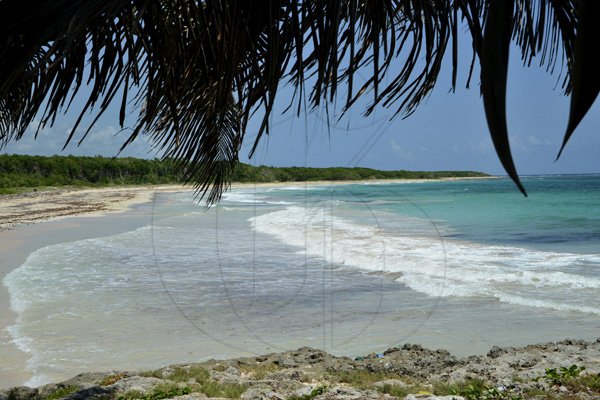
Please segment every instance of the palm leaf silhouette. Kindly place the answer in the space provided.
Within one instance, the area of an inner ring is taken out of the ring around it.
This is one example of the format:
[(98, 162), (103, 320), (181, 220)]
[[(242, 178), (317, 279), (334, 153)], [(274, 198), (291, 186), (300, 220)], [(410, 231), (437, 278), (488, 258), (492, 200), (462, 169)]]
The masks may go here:
[[(453, 86), (457, 83), (459, 30), (465, 25), (470, 35), (472, 51), (467, 87), (476, 61), (481, 63), (481, 87), (489, 128), (498, 155), (508, 174), (521, 187), (509, 148), (505, 109), (506, 67), (510, 40), (518, 45), (523, 62), (528, 65), (535, 59), (552, 73), (557, 65), (568, 65), (562, 79), (565, 94), (573, 94), (565, 144), (599, 93), (597, 60), (592, 50), (599, 37), (597, 1), (591, 0), (363, 0), (313, 1), (287, 0), (56, 0), (50, 1), (0, 0), (0, 144), (20, 139), (36, 117), (40, 128), (53, 123), (59, 113), (78, 107), (79, 116), (67, 139), (67, 144), (78, 131), (85, 137), (94, 123), (114, 101), (120, 105), (119, 121), (122, 127), (128, 109), (137, 110), (138, 116), (126, 145), (140, 135), (147, 135), (164, 156), (175, 160), (180, 169), (209, 202), (217, 201), (229, 182), (250, 116), (258, 112), (264, 115), (252, 152), (263, 135), (269, 133), (269, 120), (281, 82), (289, 82), (297, 90), (288, 110), (298, 113), (306, 106), (310, 109), (332, 102), (341, 92), (345, 111), (368, 92), (372, 98), (364, 113), (370, 114), (376, 107), (389, 107), (404, 118), (412, 113), (435, 86), (447, 51), (451, 50)], [(91, 87), (81, 106), (72, 101), (86, 84)], [(91, 113), (94, 117), (92, 124), (79, 131), (83, 115)], [(358, 79), (359, 70), (368, 79)]]

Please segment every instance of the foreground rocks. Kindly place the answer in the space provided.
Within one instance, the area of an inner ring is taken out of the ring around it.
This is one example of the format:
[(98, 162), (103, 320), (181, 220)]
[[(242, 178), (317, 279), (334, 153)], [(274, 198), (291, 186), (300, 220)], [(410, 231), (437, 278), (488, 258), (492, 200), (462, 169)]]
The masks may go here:
[(213, 360), (198, 364), (175, 365), (148, 372), (116, 372), (79, 375), (67, 381), (34, 389), (23, 387), (0, 391), (0, 400), (119, 399), (125, 400), (136, 399), (158, 400), (169, 398), (184, 400), (229, 398), (282, 400), (371, 399), (441, 400), (462, 399), (508, 400), (525, 399), (600, 399), (600, 338), (595, 342), (569, 340), (517, 348), (493, 348), (485, 355), (459, 359), (445, 350), (429, 350), (417, 345), (405, 345), (400, 348), (392, 348), (381, 354), (372, 354), (354, 359), (333, 356), (319, 350), (307, 348), (255, 357), (226, 360)]

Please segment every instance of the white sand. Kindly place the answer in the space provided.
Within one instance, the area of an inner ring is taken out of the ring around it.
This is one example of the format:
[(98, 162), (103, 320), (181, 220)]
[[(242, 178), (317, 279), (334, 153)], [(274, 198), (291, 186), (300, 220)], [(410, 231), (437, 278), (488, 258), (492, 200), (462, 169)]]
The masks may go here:
[(84, 189), (58, 189), (25, 193), (17, 195), (0, 196), (0, 231), (10, 229), (23, 224), (30, 224), (72, 216), (86, 215), (93, 216), (101, 215), (106, 213), (123, 211), (135, 204), (150, 202), (156, 192), (190, 191), (191, 189), (176, 185), (163, 185), (161, 186), (137, 186), (102, 188)]
[[(144, 203), (152, 201), (154, 194), (158, 192), (194, 192), (193, 187), (178, 185), (147, 185), (145, 186), (133, 186), (79, 189), (75, 188), (65, 188), (31, 192), (15, 195), (8, 195), (0, 196), (0, 231), (8, 230), (23, 224), (30, 224), (73, 216), (97, 216), (112, 212), (124, 211), (134, 204)], [(363, 183), (416, 183), (436, 181), (448, 181), (478, 179), (489, 179), (489, 177), (466, 178), (416, 179), (395, 179), (339, 181), (284, 182), (268, 183), (236, 183), (231, 185), (231, 189), (247, 187), (331, 186)]]

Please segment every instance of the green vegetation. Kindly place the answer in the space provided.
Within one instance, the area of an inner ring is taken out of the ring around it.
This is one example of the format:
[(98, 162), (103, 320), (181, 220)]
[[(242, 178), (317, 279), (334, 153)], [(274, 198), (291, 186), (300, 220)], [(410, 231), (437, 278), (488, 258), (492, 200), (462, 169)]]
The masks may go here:
[[(432, 385), (426, 385), (422, 383), (408, 381), (403, 385), (386, 384), (376, 389), (382, 393), (398, 397), (403, 397), (409, 394), (425, 393), (429, 393), (437, 395), (457, 395), (465, 397), (468, 400), (516, 400), (517, 397), (506, 396), (495, 388), (486, 386), (483, 381), (477, 380), (472, 380), (451, 384), (441, 383), (437, 382)], [(335, 370), (328, 371), (328, 380), (337, 383), (344, 383), (358, 389), (373, 389), (373, 383), (390, 379), (401, 379), (402, 377), (395, 373), (375, 372), (361, 369), (345, 371)]]
[(402, 398), (413, 392), (409, 392), (404, 386), (386, 384), (378, 390), (382, 393), (397, 397)]
[(475, 379), (453, 384), (443, 384), (439, 383), (434, 386), (434, 393), (438, 395), (456, 395), (461, 396), (468, 400), (522, 400), (522, 397), (507, 390), (501, 390), (498, 388), (492, 386), (488, 386), (484, 381)]
[(397, 385), (385, 384), (378, 390), (382, 393), (397, 397), (402, 398), (410, 394), (415, 394), (421, 392), (425, 392), (420, 385), (404, 386)]
[(181, 387), (174, 383), (169, 383), (157, 385), (152, 391), (148, 393), (143, 393), (135, 390), (131, 390), (126, 392), (117, 398), (119, 400), (158, 400), (167, 399), (192, 393), (194, 391), (189, 387)]
[[(181, 389), (180, 385), (186, 383), (185, 389), (190, 391), (183, 394), (188, 394), (194, 392), (198, 392), (210, 397), (239, 398), (243, 392), (247, 389), (246, 385), (231, 383), (232, 384), (221, 383), (212, 379), (209, 372), (205, 368), (198, 366), (191, 366), (187, 367), (178, 367), (171, 371), (164, 373), (161, 370), (144, 372), (139, 375), (149, 377), (155, 377), (172, 381), (174, 386), (168, 387)], [(121, 400), (141, 399), (146, 400), (156, 400), (163, 399), (168, 397), (128, 397)], [(157, 388), (152, 392), (143, 396), (159, 396), (170, 391), (160, 388), (160, 393), (157, 393)], [(178, 396), (178, 394), (169, 397)], [(135, 393), (127, 396), (135, 395)]]
[(254, 379), (259, 380), (263, 380), (267, 375), (282, 369), (283, 368), (273, 363), (258, 363), (253, 365), (249, 364), (242, 364), (237, 366), (240, 371), (249, 375)]
[(202, 383), (208, 381), (210, 378), (210, 374), (205, 368), (195, 365), (186, 368), (182, 367), (177, 367), (163, 376), (163, 372), (157, 371), (146, 372), (140, 375), (145, 376), (152, 376), (156, 378), (167, 379), (174, 382), (182, 382), (187, 383), (191, 382), (196, 383)]
[[(301, 395), (288, 395), (287, 400), (312, 400), (336, 386), (349, 386), (361, 390), (373, 390), (399, 398), (403, 398), (410, 394), (426, 394), (440, 396), (460, 396), (467, 400), (578, 400), (584, 398), (600, 398), (600, 374), (585, 374), (582, 366), (573, 365), (569, 367), (547, 368), (544, 374), (534, 379), (526, 378), (512, 379), (522, 385), (498, 386), (480, 379), (471, 379), (455, 382), (423, 382), (395, 373), (362, 369), (347, 370), (327, 369), (318, 379), (320, 384), (309, 393)], [(98, 398), (108, 400), (163, 400), (193, 393), (200, 393), (208, 397), (237, 399), (253, 384), (221, 383), (211, 377), (211, 373), (215, 372), (216, 368), (197, 365), (190, 365), (165, 368), (141, 373), (140, 376), (160, 378), (164, 381), (148, 391), (129, 390), (123, 393), (106, 392)], [(278, 371), (283, 368), (271, 362), (253, 364), (237, 363), (236, 368), (258, 380), (265, 378), (270, 373)], [(76, 392), (81, 388), (63, 385), (35, 398), (39, 400), (61, 400)], [(100, 386), (109, 386), (129, 375), (115, 373), (106, 376), (96, 383)], [(8, 393), (7, 400), (22, 398), (18, 396), (16, 387)], [(217, 368), (221, 371), (227, 366), (217, 364)]]
[[(451, 91), (467, 82), (482, 94), (487, 125), (502, 165), (523, 192), (510, 150), (506, 101), (508, 59), (519, 55), (524, 65), (538, 63), (549, 73), (558, 73), (563, 94), (572, 96), (568, 122), (560, 152), (589, 110), (600, 92), (596, 60), (598, 29), (597, 1), (391, 1), (283, 1), (256, 3), (245, 0), (224, 0), (214, 4), (203, 1), (153, 1), (105, 1), (87, 2), (57, 1), (24, 3), (36, 6), (13, 7), (13, 1), (0, 1), (1, 38), (0, 43), (0, 136), (3, 144), (29, 134), (30, 126), (51, 127), (63, 112), (74, 111), (78, 116), (67, 137), (85, 137), (79, 124), (86, 115), (92, 120), (86, 133), (111, 105), (119, 108), (118, 126), (132, 131), (125, 147), (144, 134), (154, 145), (182, 162), (195, 160), (197, 167), (186, 172), (199, 185), (225, 181), (230, 170), (222, 164), (233, 164), (240, 148), (254, 141), (254, 149), (266, 134), (285, 134), (273, 122), (273, 115), (299, 116), (312, 110), (324, 110), (333, 119), (338, 110), (367, 115), (384, 107), (393, 113), (392, 118), (408, 118), (441, 84), (447, 90), (448, 82), (439, 76), (452, 75)], [(468, 139), (459, 131), (449, 130), (459, 145), (468, 147)], [(290, 99), (277, 90), (285, 82), (296, 94)], [(480, 85), (471, 84), (473, 68), (463, 68), (469, 64), (480, 72)], [(224, 186), (213, 185), (209, 198), (217, 199)], [(377, 130), (365, 134), (374, 144), (382, 133)]]
[(18, 155), (0, 155), (0, 189), (45, 187), (52, 186), (83, 186), (149, 184), (160, 184), (181, 182), (173, 163), (168, 161), (146, 160), (131, 158), (77, 157), (70, 156), (66, 157), (58, 156), (49, 157)]
[(400, 377), (396, 374), (379, 372), (374, 372), (362, 369), (357, 369), (348, 371), (336, 370), (332, 370), (328, 371), (328, 380), (337, 383), (344, 383), (349, 385), (358, 389), (369, 389), (376, 382), (388, 379), (397, 379)]
[(128, 376), (127, 375), (123, 373), (119, 373), (117, 374), (113, 374), (105, 376), (105, 377), (98, 382), (99, 387), (100, 386), (107, 386), (111, 385), (124, 378)]
[(524, 391), (524, 395), (525, 399), (547, 400), (577, 400), (583, 398), (578, 394), (585, 393), (589, 396), (586, 398), (591, 398), (595, 399), (600, 398), (600, 374), (583, 374), (577, 376), (563, 379), (561, 384), (556, 386), (564, 386), (569, 391), (566, 393), (560, 393), (560, 391), (550, 391), (539, 388), (529, 388)]
[(0, 188), (0, 195), (10, 195), (22, 193), (29, 192), (36, 190), (37, 190), (37, 188), (23, 187), (20, 187), (16, 188)]
[(228, 368), (224, 365), (222, 364), (218, 364), (214, 366), (213, 365), (212, 370), (215, 371), (219, 372), (223, 372)]
[[(529, 388), (522, 393), (516, 392), (512, 389), (504, 389), (490, 385), (480, 379), (473, 379), (460, 382), (449, 383), (437, 382), (427, 385), (423, 383), (407, 381), (401, 385), (386, 384), (376, 389), (381, 393), (402, 398), (409, 394), (428, 393), (440, 396), (452, 395), (461, 396), (468, 400), (519, 400), (528, 399), (549, 400), (568, 400), (575, 399), (574, 395), (559, 393), (538, 388)], [(535, 380), (543, 379), (554, 386), (564, 386), (572, 393), (584, 392), (600, 398), (600, 375), (586, 375), (581, 373), (586, 368), (573, 365), (569, 367), (562, 367), (558, 369), (547, 369), (545, 375)], [(402, 379), (398, 374), (360, 370), (341, 371), (337, 370), (329, 370), (327, 374), (327, 380), (334, 384), (341, 383), (361, 390), (372, 389), (375, 382), (390, 379)], [(308, 400), (310, 397), (298, 397), (293, 400)]]
[[(361, 370), (337, 371), (328, 371), (328, 380), (337, 383), (344, 383), (358, 389), (373, 389), (373, 384), (380, 381), (392, 379), (398, 379), (402, 378), (398, 374), (381, 372), (375, 372), (361, 369)], [(376, 389), (380, 392), (401, 398), (409, 394), (415, 394), (423, 392), (429, 392), (425, 385), (407, 380), (405, 385), (400, 385), (386, 384)]]
[[(600, 374), (581, 374), (586, 368), (582, 366), (572, 365), (570, 367), (550, 368), (546, 369), (544, 375), (537, 377), (534, 381), (544, 380), (549, 384), (556, 388), (563, 386), (570, 392), (575, 393), (583, 392), (588, 394), (594, 398), (600, 398)], [(531, 389), (525, 392), (527, 398), (538, 398), (542, 400), (559, 400), (576, 398), (568, 394), (564, 395), (537, 389)]]
[(323, 386), (320, 386), (312, 390), (310, 394), (305, 395), (301, 396), (291, 396), (286, 399), (289, 400), (311, 400), (327, 391), (327, 387)]
[(68, 396), (74, 393), (79, 390), (79, 388), (75, 386), (65, 386), (60, 388), (59, 388), (54, 391), (43, 397), (43, 400), (58, 400)]
[(600, 374), (588, 374), (586, 375), (581, 375), (575, 378), (570, 379), (565, 382), (565, 386), (569, 389), (574, 392), (579, 392), (584, 391), (595, 395), (600, 397)]
[(558, 370), (554, 368), (545, 370), (545, 376), (543, 377), (549, 384), (561, 386), (578, 377), (585, 368), (586, 367), (580, 367), (576, 365), (572, 365), (569, 367), (562, 367)]
[(230, 383), (231, 384), (222, 383), (212, 380), (210, 380), (202, 384), (198, 391), (209, 397), (237, 398), (239, 398), (241, 395), (247, 388), (245, 385), (240, 384), (236, 384)]
[[(577, 400), (577, 393), (585, 393), (594, 398), (600, 398), (600, 374), (583, 374), (585, 367), (573, 365), (568, 367), (546, 369), (545, 374), (533, 380), (546, 382), (553, 386), (552, 390), (542, 387), (530, 387), (518, 390), (493, 386), (482, 380), (476, 379), (450, 383), (438, 382), (427, 384), (404, 379), (402, 384), (386, 384), (376, 388), (380, 393), (402, 398), (409, 394), (427, 393), (440, 396), (451, 395), (461, 396), (467, 400), (522, 400), (526, 399), (547, 400)], [(209, 370), (199, 365), (192, 365), (144, 372), (139, 375), (164, 379), (168, 382), (158, 385), (149, 392), (130, 390), (118, 396), (116, 400), (162, 400), (193, 393), (202, 393), (208, 397), (237, 398), (247, 389), (246, 385), (221, 383), (211, 378)], [(335, 370), (327, 370), (325, 376), (329, 385), (343, 384), (359, 389), (374, 389), (373, 383), (389, 379), (401, 379), (402, 377), (395, 373), (377, 372), (360, 369), (347, 371)], [(278, 365), (271, 363), (259, 363), (255, 364), (241, 364), (237, 366), (239, 370), (259, 380), (265, 378), (268, 374), (282, 369)], [(79, 390), (74, 386), (66, 386), (56, 389), (41, 400), (60, 400)], [(311, 393), (299, 396), (291, 396), (286, 400), (311, 400), (328, 391), (328, 386), (323, 385), (313, 389)], [(127, 376), (120, 373), (105, 376), (98, 384), (102, 386), (108, 386)], [(568, 393), (559, 393), (558, 386), (566, 386)]]
[[(49, 157), (21, 155), (0, 155), (0, 194), (13, 194), (38, 188), (62, 186), (93, 186), (185, 183), (175, 164), (169, 160), (148, 160), (132, 158), (120, 158), (60, 156)], [(231, 181), (244, 183), (289, 182), (328, 180), (338, 181), (349, 180), (380, 179), (431, 179), (449, 177), (483, 177), (487, 174), (469, 171), (439, 171), (435, 172), (413, 171), (382, 171), (366, 168), (320, 168), (290, 167), (280, 168), (264, 166), (257, 167), (240, 163), (235, 171)]]
[(340, 167), (328, 168), (286, 167), (281, 168), (262, 166), (257, 167), (245, 164), (240, 164), (236, 169), (234, 177), (234, 182), (286, 182), (291, 181), (295, 182), (325, 180), (335, 181), (377, 179), (434, 179), (452, 177), (486, 177), (484, 173), (469, 171), (408, 171), (404, 170), (394, 171), (384, 171), (367, 168), (344, 168)]
[(521, 400), (526, 399), (549, 400), (573, 400), (578, 399), (577, 393), (586, 393), (593, 398), (600, 398), (600, 374), (582, 374), (586, 367), (574, 365), (569, 367), (565, 367), (546, 369), (545, 374), (532, 381), (538, 381), (542, 379), (555, 388), (563, 385), (569, 391), (566, 393), (561, 393), (557, 390), (549, 390), (542, 388), (527, 388), (521, 393), (516, 393), (510, 389), (503, 389), (487, 385), (483, 380), (470, 380), (451, 384), (441, 383), (434, 384), (433, 393), (437, 395), (459, 395), (468, 400)]

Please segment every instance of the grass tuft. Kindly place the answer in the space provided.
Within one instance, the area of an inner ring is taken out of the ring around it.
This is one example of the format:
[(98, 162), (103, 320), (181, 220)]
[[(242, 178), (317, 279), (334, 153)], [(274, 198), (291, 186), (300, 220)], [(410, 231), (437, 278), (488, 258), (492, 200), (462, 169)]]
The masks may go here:
[(208, 381), (210, 378), (210, 373), (205, 368), (198, 366), (191, 366), (187, 367), (177, 367), (171, 372), (163, 378), (176, 382), (195, 382), (201, 384)]
[(505, 390), (501, 390), (495, 387), (486, 385), (484, 381), (477, 379), (472, 379), (464, 381), (450, 384), (437, 382), (433, 386), (433, 393), (440, 396), (455, 395), (464, 397), (467, 400), (524, 400), (521, 396)]
[(55, 390), (44, 397), (43, 396), (43, 400), (58, 400), (66, 397), (78, 391), (79, 389), (78, 387), (74, 386), (66, 386)]
[(181, 387), (175, 383), (158, 384), (150, 393), (143, 393), (139, 391), (133, 390), (128, 391), (118, 397), (118, 400), (158, 400), (167, 399), (192, 393), (194, 391), (189, 387)]
[(262, 363), (258, 364), (242, 364), (237, 367), (242, 372), (246, 374), (251, 375), (254, 379), (258, 380), (262, 380), (268, 375), (272, 373), (277, 372), (283, 368), (273, 363)]
[(422, 385), (418, 384), (407, 386), (394, 385), (390, 384), (386, 384), (379, 388), (378, 387), (378, 391), (384, 394), (388, 394), (392, 396), (403, 398), (410, 394), (429, 393), (429, 389)]
[(225, 365), (221, 364), (216, 364), (213, 368), (212, 366), (212, 370), (219, 372), (223, 372), (228, 368)]
[(288, 400), (311, 400), (320, 395), (325, 393), (327, 391), (327, 387), (325, 386), (320, 386), (312, 390), (310, 394), (308, 394), (301, 396), (291, 396), (286, 399)]
[(127, 375), (123, 373), (118, 373), (120, 374), (114, 374), (108, 375), (101, 379), (97, 384), (100, 386), (108, 386), (113, 384), (126, 377), (127, 377)]
[(222, 383), (212, 380), (202, 383), (198, 389), (198, 391), (204, 394), (208, 397), (239, 398), (243, 392), (247, 389), (247, 385), (239, 384), (228, 384)]
[[(168, 385), (175, 385), (183, 383), (187, 384), (186, 389), (188, 389), (189, 393), (196, 392), (202, 393), (209, 397), (235, 398), (239, 398), (243, 392), (247, 389), (247, 385), (234, 383), (230, 384), (226, 383), (222, 383), (211, 379), (209, 371), (203, 367), (199, 366), (190, 366), (186, 367), (177, 367), (170, 372), (165, 374), (162, 370), (140, 372), (140, 376), (154, 377), (171, 381)], [(149, 394), (156, 397), (148, 397), (149, 395), (141, 397), (132, 397), (130, 396), (121, 398), (118, 400), (131, 400), (135, 399), (150, 400), (160, 400), (168, 397), (161, 397), (163, 394)], [(161, 392), (170, 392), (162, 387)], [(139, 393), (134, 393), (135, 396), (139, 396)]]
[(387, 394), (393, 396), (402, 398), (412, 393), (416, 393), (417, 392), (412, 392), (407, 389), (407, 388), (402, 386), (386, 384), (378, 390), (382, 393)]
[(591, 395), (595, 398), (600, 398), (600, 374), (585, 374), (566, 380), (564, 384), (570, 391), (575, 392), (583, 392), (587, 393)]
[(139, 376), (144, 377), (152, 377), (156, 378), (163, 379), (163, 376), (161, 370), (149, 370), (145, 371), (142, 371), (138, 373)]
[(343, 371), (329, 370), (328, 373), (329, 380), (338, 383), (345, 383), (355, 388), (362, 389), (368, 389), (376, 382), (387, 379), (396, 379), (400, 378), (397, 374), (393, 374), (380, 372), (375, 372), (364, 370), (357, 370)]

